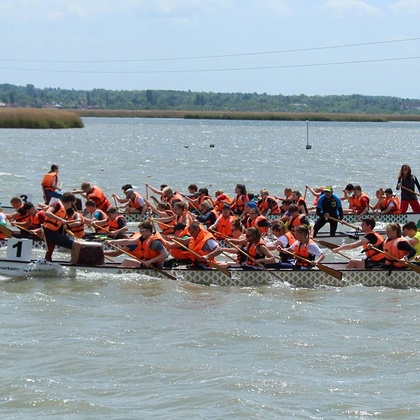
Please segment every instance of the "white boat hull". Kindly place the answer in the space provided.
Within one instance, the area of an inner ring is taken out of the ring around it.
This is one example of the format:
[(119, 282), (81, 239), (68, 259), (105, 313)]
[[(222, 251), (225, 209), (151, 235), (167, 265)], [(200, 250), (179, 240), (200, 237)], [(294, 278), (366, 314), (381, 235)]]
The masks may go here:
[[(385, 270), (346, 270), (341, 262), (326, 265), (342, 272), (342, 278), (338, 279), (322, 271), (315, 269), (306, 271), (286, 270), (245, 270), (241, 268), (230, 269), (230, 277), (215, 269), (203, 270), (197, 270), (182, 268), (163, 270), (173, 276), (179, 281), (191, 282), (196, 284), (207, 285), (248, 287), (272, 284), (278, 282), (284, 283), (293, 287), (305, 288), (328, 287), (342, 287), (350, 285), (377, 286), (396, 288), (420, 288), (420, 274), (410, 270), (395, 270), (391, 271)], [(97, 266), (70, 265), (65, 261), (50, 263), (39, 260), (32, 260), (28, 262), (23, 262), (1, 259), (0, 264), (0, 275), (10, 277), (73, 277), (82, 272), (90, 272), (117, 275), (137, 274), (140, 278), (149, 277), (168, 280), (166, 276), (152, 269), (144, 268), (125, 268), (115, 264), (108, 264)]]

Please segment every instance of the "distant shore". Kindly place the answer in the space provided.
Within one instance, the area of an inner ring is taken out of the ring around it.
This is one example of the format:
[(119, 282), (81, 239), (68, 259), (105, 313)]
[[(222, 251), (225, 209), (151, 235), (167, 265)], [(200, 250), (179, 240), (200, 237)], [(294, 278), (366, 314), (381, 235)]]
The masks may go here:
[(83, 123), (80, 116), (73, 111), (50, 109), (26, 108), (0, 108), (0, 128), (15, 128), (38, 129), (53, 129), (76, 128), (83, 128)]
[(86, 109), (73, 111), (82, 117), (132, 118), (170, 118), (193, 119), (209, 119), (232, 120), (257, 120), (280, 121), (319, 121), (364, 122), (414, 121), (420, 121), (420, 115), (372, 114), (321, 113), (294, 113), (272, 112), (244, 112), (222, 111), (184, 111), (162, 110), (87, 110)]
[(236, 120), (294, 121), (359, 122), (420, 121), (420, 115), (372, 114), (321, 113), (317, 113), (247, 112), (219, 111), (184, 111), (162, 110), (90, 110), (86, 109), (72, 110), (25, 108), (0, 108), (0, 128), (39, 128), (44, 129), (79, 128), (83, 127), (82, 117), (113, 118), (168, 118), (191, 119)]

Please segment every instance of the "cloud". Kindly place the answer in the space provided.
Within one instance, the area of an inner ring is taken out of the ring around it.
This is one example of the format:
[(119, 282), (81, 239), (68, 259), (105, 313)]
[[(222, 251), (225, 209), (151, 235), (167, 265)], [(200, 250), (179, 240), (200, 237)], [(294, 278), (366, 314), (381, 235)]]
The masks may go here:
[(390, 5), (389, 8), (393, 11), (399, 12), (401, 11), (405, 13), (406, 14), (420, 14), (420, 0), (400, 0)]
[(360, 16), (381, 16), (382, 14), (381, 10), (376, 7), (371, 5), (367, 2), (362, 0), (327, 0), (323, 5), (324, 8), (329, 9), (341, 16), (355, 15)]
[(195, 0), (123, 0), (117, 1), (114, 0), (0, 0), (0, 18), (10, 18), (29, 21), (58, 20), (70, 17), (75, 18), (84, 19), (104, 15), (117, 16), (128, 12), (133, 13), (140, 13), (148, 15), (165, 17), (173, 15), (177, 16), (193, 14), (199, 12), (203, 13), (216, 11), (225, 5), (230, 6), (236, 0), (215, 0), (211, 1)]

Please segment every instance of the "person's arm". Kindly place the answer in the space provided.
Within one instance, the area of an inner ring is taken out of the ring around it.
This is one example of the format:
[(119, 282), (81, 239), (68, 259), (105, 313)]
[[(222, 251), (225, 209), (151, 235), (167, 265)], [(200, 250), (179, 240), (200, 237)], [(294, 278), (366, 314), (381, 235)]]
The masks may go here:
[(217, 227), (221, 218), (224, 216), (222, 215), (220, 215), (213, 224), (208, 227), (208, 230), (215, 230), (213, 231), (217, 230)]
[(108, 236), (115, 237), (119, 235), (128, 231), (128, 227), (125, 221), (120, 218), (118, 221), (118, 228), (117, 230), (108, 232)]
[(163, 195), (162, 191), (158, 189), (153, 187), (150, 185), (146, 183), (145, 186), (149, 189), (155, 193), (160, 195), (161, 196)]
[(218, 243), (213, 239), (209, 239), (206, 244), (206, 247), (208, 244), (209, 248), (210, 246), (211, 252), (203, 256), (205, 260), (206, 259), (210, 259), (214, 258), (220, 254), (222, 253), (222, 249)]
[(275, 257), (267, 247), (266, 245), (260, 245), (258, 248), (258, 253), (264, 255), (264, 258), (260, 258), (256, 259), (255, 260), (256, 263), (260, 263), (271, 264), (275, 263)]
[(316, 259), (312, 262), (312, 265), (315, 265), (322, 262), (325, 258), (325, 255), (320, 248), (316, 243), (311, 243), (308, 248), (308, 252), (318, 258), (314, 258)]
[(159, 254), (155, 257), (151, 259), (143, 261), (143, 264), (148, 267), (149, 266), (156, 263), (158, 264), (162, 264), (169, 256), (168, 252), (163, 243), (158, 240), (156, 240), (151, 243), (150, 247), (151, 249), (159, 252)]
[(408, 252), (408, 254), (404, 256), (402, 260), (406, 261), (412, 258), (416, 255), (416, 249), (411, 246), (408, 241), (399, 241), (398, 244), (397, 248), (400, 250), (403, 250)]
[(364, 244), (368, 243), (368, 241), (365, 237), (360, 240), (352, 243), (344, 244), (336, 248), (332, 249), (333, 254), (334, 253), (337, 253), (344, 250), (351, 250), (359, 247), (364, 245)]

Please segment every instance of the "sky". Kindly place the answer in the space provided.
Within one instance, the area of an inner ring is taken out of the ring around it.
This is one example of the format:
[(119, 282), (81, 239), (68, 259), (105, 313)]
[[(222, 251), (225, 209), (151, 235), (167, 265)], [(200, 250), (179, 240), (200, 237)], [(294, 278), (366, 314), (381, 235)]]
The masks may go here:
[(420, 98), (420, 0), (43, 0), (0, 0), (0, 25), (2, 36), (0, 47), (0, 82), (23, 86), (31, 84), (38, 88), (135, 90), (162, 89), (202, 92), (232, 92), (292, 95), (343, 95), (354, 94)]

